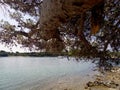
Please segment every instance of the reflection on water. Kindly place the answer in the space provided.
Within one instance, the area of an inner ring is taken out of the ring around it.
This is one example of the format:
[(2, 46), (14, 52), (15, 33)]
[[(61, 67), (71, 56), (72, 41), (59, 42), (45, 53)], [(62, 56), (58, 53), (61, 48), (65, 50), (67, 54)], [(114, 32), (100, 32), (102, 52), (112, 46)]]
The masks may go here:
[(43, 58), (37, 57), (3, 57), (5, 58), (0, 58), (0, 90), (17, 90), (23, 87), (28, 87), (32, 85), (34, 82), (34, 84), (40, 82), (45, 80), (43, 79), (48, 79), (54, 77), (58, 77), (64, 75), (68, 75), (74, 73), (83, 73), (89, 71), (93, 68), (94, 64), (93, 64), (90, 62), (86, 62), (80, 61), (82, 62), (77, 62), (73, 60), (68, 61), (66, 58), (48, 57), (41, 57)]

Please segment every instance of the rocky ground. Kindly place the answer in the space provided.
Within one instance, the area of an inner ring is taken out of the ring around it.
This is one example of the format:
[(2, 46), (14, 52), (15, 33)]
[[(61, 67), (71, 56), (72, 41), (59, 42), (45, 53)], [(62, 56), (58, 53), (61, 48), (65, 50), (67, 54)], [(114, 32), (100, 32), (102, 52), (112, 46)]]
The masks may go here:
[(96, 79), (92, 82), (90, 81), (87, 83), (85, 88), (87, 89), (85, 90), (120, 90), (120, 67), (116, 66), (115, 66), (109, 71), (107, 71), (101, 74), (95, 75)]

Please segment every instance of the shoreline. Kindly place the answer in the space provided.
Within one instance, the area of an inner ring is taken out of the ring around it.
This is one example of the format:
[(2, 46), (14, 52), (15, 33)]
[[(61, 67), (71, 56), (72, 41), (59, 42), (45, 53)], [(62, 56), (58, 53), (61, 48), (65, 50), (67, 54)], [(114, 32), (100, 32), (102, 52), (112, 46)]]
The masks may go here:
[(94, 75), (98, 74), (98, 72), (94, 71), (90, 72), (92, 71), (88, 72), (87, 71), (83, 73), (78, 72), (80, 73), (76, 73), (69, 75), (62, 76), (51, 80), (46, 83), (42, 85), (37, 85), (37, 86), (30, 89), (31, 90), (80, 90), (81, 87), (81, 90), (86, 90), (85, 87), (87, 82), (92, 81), (96, 80), (95, 79)]
[[(71, 75), (60, 77), (56, 79), (49, 82), (43, 86), (39, 85), (39, 86), (34, 87), (31, 89), (29, 90), (120, 90), (120, 66), (118, 69), (105, 72), (104, 74), (96, 72), (97, 71), (94, 71), (88, 74), (89, 73), (86, 73), (82, 75), (79, 74), (79, 73)], [(88, 86), (88, 85), (91, 81), (91, 86)], [(94, 83), (98, 82), (97, 83), (97, 84)], [(101, 85), (100, 83), (101, 81)]]
[(116, 66), (112, 67), (113, 68), (109, 71), (107, 71), (103, 73), (100, 75), (96, 75), (96, 77), (95, 81), (91, 82), (88, 82), (87, 85), (88, 90), (120, 90), (120, 66)]

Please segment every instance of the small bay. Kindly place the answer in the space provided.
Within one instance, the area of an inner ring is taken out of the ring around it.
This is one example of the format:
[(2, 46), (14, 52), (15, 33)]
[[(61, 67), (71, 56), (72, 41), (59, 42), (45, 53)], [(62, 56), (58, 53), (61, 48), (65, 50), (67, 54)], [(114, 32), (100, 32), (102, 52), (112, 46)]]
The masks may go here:
[(0, 60), (0, 90), (28, 90), (33, 87), (34, 87), (39, 84), (40, 85), (46, 83), (52, 79), (53, 79), (65, 76), (70, 75), (77, 73), (79, 73), (79, 75), (85, 75), (83, 74), (87, 72), (87, 73), (91, 72), (91, 71), (95, 66), (94, 64), (89, 61), (88, 62), (82, 61), (78, 62), (74, 60), (67, 60), (67, 58), (49, 57), (1, 57)]

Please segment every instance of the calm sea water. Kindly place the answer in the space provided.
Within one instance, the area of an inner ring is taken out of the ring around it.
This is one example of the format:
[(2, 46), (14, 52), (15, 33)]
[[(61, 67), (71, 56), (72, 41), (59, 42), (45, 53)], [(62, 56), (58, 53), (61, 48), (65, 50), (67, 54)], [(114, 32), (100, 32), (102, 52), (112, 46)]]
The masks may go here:
[[(43, 80), (45, 84), (45, 81), (50, 79), (51, 78), (56, 77), (60, 77), (62, 76), (71, 74), (76, 73), (83, 73), (87, 71), (88, 69), (88, 71), (93, 68), (94, 65), (93, 64), (89, 62), (85, 62), (81, 61), (82, 62), (77, 62), (73, 60), (68, 61), (66, 58), (48, 57), (1, 57), (0, 60), (0, 90), (29, 90), (30, 89), (25, 89), (26, 88), (29, 88), (38, 83), (42, 84)], [(25, 88), (24, 89), (22, 88), (25, 87)]]

